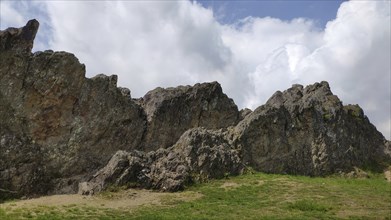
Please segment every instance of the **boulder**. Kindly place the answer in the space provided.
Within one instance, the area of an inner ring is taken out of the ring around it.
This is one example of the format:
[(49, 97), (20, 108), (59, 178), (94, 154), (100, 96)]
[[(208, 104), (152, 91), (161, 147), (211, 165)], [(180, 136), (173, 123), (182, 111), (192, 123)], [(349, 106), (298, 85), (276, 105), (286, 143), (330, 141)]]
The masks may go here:
[(147, 130), (143, 145), (143, 150), (147, 151), (151, 150), (155, 150), (161, 147), (166, 148), (174, 144), (185, 131), (191, 128), (202, 127), (209, 129), (217, 129), (235, 125), (239, 122), (239, 114), (238, 109), (233, 100), (229, 98), (223, 92), (220, 84), (216, 82), (209, 83), (196, 84), (193, 86), (181, 86), (174, 88), (157, 88), (147, 93), (141, 100), (141, 104), (147, 116), (148, 123)]
[(163, 148), (147, 153), (136, 151), (129, 152), (119, 151), (114, 155), (106, 166), (90, 177), (88, 181), (79, 184), (79, 194), (89, 195), (97, 193), (105, 189), (110, 186), (123, 186), (138, 187), (168, 191), (174, 191), (183, 190), (187, 184), (206, 181), (211, 178), (222, 178), (231, 175), (237, 175), (243, 172), (244, 167), (239, 156), (239, 152), (231, 147), (230, 141), (226, 139), (226, 133), (221, 131), (212, 131), (201, 128), (197, 128), (189, 130), (182, 135), (176, 144), (169, 148), (165, 149)]
[(369, 121), (359, 106), (355, 105), (343, 106), (341, 101), (331, 91), (328, 82), (321, 82), (305, 87), (298, 85), (294, 85), (289, 89), (283, 92), (278, 91), (268, 100), (266, 104), (259, 107), (243, 119), (234, 129), (235, 142), (243, 151), (243, 162), (259, 171), (271, 173), (284, 173), (314, 176), (321, 176), (342, 171), (352, 171), (355, 167), (380, 169), (390, 163), (390, 155), (386, 153), (385, 139)]

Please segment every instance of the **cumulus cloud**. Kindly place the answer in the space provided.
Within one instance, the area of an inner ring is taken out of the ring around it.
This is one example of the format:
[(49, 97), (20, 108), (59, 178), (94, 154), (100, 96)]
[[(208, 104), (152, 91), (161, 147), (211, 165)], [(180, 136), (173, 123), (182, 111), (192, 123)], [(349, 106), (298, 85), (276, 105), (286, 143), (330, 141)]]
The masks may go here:
[[(1, 8), (0, 6), (1, 11), (0, 15), (1, 21), (0, 26), (1, 24), (1, 29), (3, 29), (9, 27), (13, 27), (17, 25), (23, 24), (25, 22), (24, 18), (17, 10), (15, 5), (1, 3)], [(12, 17), (14, 19), (6, 19)]]
[(370, 119), (386, 137), (390, 138), (391, 107), (390, 82), (390, 1), (351, 1), (342, 3), (339, 9), (335, 20), (328, 22), (325, 29), (320, 29), (313, 20), (299, 18), (288, 21), (268, 17), (262, 18), (249, 17), (231, 24), (221, 25), (217, 20), (212, 10), (204, 8), (196, 2), (184, 1), (149, 1), (145, 2), (129, 1), (35, 1), (28, 3), (13, 3), (9, 1), (2, 2), (1, 15), (2, 25), (21, 26), (26, 22), (28, 16), (37, 16), (45, 25), (40, 31), (44, 37), (37, 39), (39, 49), (48, 48), (73, 52), (87, 67), (87, 77), (102, 73), (119, 75), (119, 85), (131, 88), (133, 97), (137, 97), (158, 86), (171, 86), (216, 80), (221, 83), (225, 92), (234, 99), (240, 108), (247, 107), (254, 108), (262, 104), (277, 90), (283, 90), (295, 83), (300, 83), (305, 85), (324, 80), (329, 81), (333, 91), (346, 104), (360, 104)]
[(119, 74), (119, 84), (131, 88), (133, 96), (141, 96), (149, 90), (159, 86), (175, 86), (179, 84), (191, 84), (205, 79), (210, 75), (221, 74), (230, 61), (231, 55), (230, 50), (222, 42), (219, 24), (214, 20), (212, 11), (205, 9), (199, 5), (188, 2), (130, 2), (126, 1), (92, 2), (78, 1), (80, 2), (48, 2), (47, 6), (52, 20), (52, 24), (55, 28), (50, 46), (56, 50), (63, 50), (75, 52), (82, 62), (86, 63), (89, 76), (102, 72), (110, 74)]
[(223, 34), (223, 38), (224, 42), (232, 51), (235, 62), (237, 73), (248, 77), (248, 85), (250, 89), (240, 100), (240, 105), (254, 108), (265, 102), (276, 90), (282, 90), (288, 88), (298, 77), (295, 70), (300, 61), (306, 56), (311, 53), (322, 44), (322, 32), (315, 27), (312, 21), (301, 19), (295, 19), (288, 22), (273, 18), (255, 18), (249, 17), (233, 25), (225, 26)]
[(308, 83), (324, 79), (329, 81), (334, 92), (346, 103), (360, 104), (373, 123), (375, 123), (380, 131), (389, 139), (391, 135), (390, 127), (391, 107), (391, 92), (390, 53), (391, 49), (390, 42), (390, 1), (378, 1), (374, 2), (364, 1), (352, 1), (343, 3), (338, 11), (337, 18), (327, 24), (323, 37), (324, 42), (315, 52), (304, 58), (302, 64), (299, 69), (299, 77), (304, 83)]
[(287, 22), (271, 18), (248, 18), (241, 21), (239, 27), (231, 26), (226, 27), (223, 36), (225, 44), (233, 51), (233, 55), (239, 65), (245, 65), (251, 87), (250, 93), (242, 97), (242, 105), (254, 108), (263, 103), (277, 90), (287, 89), (292, 83), (309, 84), (324, 80), (329, 81), (333, 92), (338, 95), (345, 104), (360, 104), (370, 119), (388, 139), (391, 135), (390, 126), (391, 102), (390, 43), (390, 1), (351, 1), (341, 4), (336, 19), (327, 23), (325, 30), (319, 30), (311, 20), (301, 19), (296, 19)]

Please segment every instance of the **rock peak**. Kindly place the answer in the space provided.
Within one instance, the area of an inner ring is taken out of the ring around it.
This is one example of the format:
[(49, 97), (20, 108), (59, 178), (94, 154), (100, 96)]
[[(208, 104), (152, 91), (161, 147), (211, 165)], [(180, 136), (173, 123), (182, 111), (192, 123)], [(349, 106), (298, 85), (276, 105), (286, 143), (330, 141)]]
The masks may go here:
[(173, 88), (168, 88), (164, 89), (159, 87), (147, 93), (142, 99), (141, 104), (146, 114), (148, 122), (148, 130), (145, 137), (146, 146), (154, 150), (160, 147), (167, 147), (172, 145), (184, 132), (190, 128), (199, 127), (204, 127), (210, 129), (217, 129), (235, 125), (239, 119), (239, 111), (233, 100), (223, 93), (221, 86), (218, 82), (212, 82), (210, 83), (198, 83), (193, 86), (180, 86)]
[(342, 109), (342, 103), (337, 96), (333, 95), (328, 82), (323, 81), (319, 83), (318, 82), (311, 85), (304, 87), (302, 85), (296, 84), (292, 85), (292, 87), (282, 92), (278, 91), (266, 102), (266, 106), (274, 108), (278, 108), (283, 106), (287, 109), (292, 113), (299, 110), (301, 112), (303, 109), (315, 107), (316, 108), (323, 108), (323, 110), (333, 108)]
[(29, 41), (34, 41), (36, 35), (38, 31), (39, 26), (39, 22), (35, 19), (31, 19), (33, 20), (29, 20), (26, 25), (22, 29), (22, 36), (21, 36), (24, 40)]
[(31, 19), (33, 20), (28, 21), (24, 27), (18, 28), (12, 28), (12, 27), (0, 32), (0, 51), (12, 51), (16, 53), (31, 53), (33, 46), (34, 40), (38, 31), (39, 23), (36, 19)]

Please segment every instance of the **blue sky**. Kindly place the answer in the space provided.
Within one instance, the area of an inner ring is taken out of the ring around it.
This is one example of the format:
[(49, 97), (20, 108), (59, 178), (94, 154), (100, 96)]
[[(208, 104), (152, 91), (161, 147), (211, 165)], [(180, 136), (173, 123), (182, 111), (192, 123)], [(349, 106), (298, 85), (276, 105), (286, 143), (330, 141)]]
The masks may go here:
[(284, 90), (297, 83), (306, 85), (325, 80), (329, 82), (332, 90), (345, 104), (359, 104), (369, 118), (387, 138), (391, 139), (391, 91), (390, 0), (365, 1), (215, 1), (38, 1), (8, 1), (0, 0), (0, 23), (1, 29), (11, 26), (20, 28), (30, 19), (37, 18), (41, 25), (35, 42), (33, 51), (49, 49), (72, 52), (86, 67), (86, 78), (101, 73), (118, 75), (118, 86), (130, 88), (133, 97), (139, 97), (158, 86), (163, 87), (194, 84), (199, 82), (218, 81), (227, 95), (233, 99), (240, 109), (246, 107), (253, 109), (265, 103), (276, 90)]
[(328, 21), (335, 19), (338, 8), (343, 1), (339, 0), (324, 0), (312, 1), (308, 0), (300, 1), (289, 0), (281, 1), (264, 1), (266, 0), (258, 1), (225, 1), (203, 0), (196, 1), (200, 3), (205, 7), (213, 9), (219, 22), (226, 24), (229, 23), (233, 23), (240, 19), (250, 16), (255, 17), (273, 17), (285, 20), (291, 20), (300, 17), (313, 19), (317, 22), (320, 28), (324, 28)]

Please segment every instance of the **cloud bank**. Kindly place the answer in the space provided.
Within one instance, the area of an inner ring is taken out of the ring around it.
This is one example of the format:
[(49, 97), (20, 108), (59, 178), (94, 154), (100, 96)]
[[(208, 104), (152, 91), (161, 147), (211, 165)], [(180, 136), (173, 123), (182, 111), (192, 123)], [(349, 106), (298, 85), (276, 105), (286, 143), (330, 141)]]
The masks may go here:
[(131, 89), (133, 97), (138, 97), (158, 86), (165, 87), (207, 81), (219, 81), (228, 95), (233, 98), (240, 108), (246, 107), (254, 108), (262, 104), (277, 90), (284, 90), (296, 83), (307, 85), (319, 81), (328, 80), (333, 91), (346, 104), (359, 104), (371, 120), (387, 139), (391, 138), (391, 116), (390, 29), (390, 1), (351, 1), (342, 3), (334, 20), (328, 22), (325, 29), (319, 29), (312, 20), (301, 18), (286, 21), (269, 17), (262, 18), (248, 17), (232, 24), (222, 25), (216, 19), (212, 10), (204, 8), (196, 2), (184, 1), (149, 1), (145, 2), (129, 1), (46, 1), (18, 2), (6, 1), (1, 3), (1, 28), (24, 25), (28, 19), (37, 18), (41, 21), (41, 27), (34, 50), (49, 49), (73, 52), (87, 67), (87, 76), (93, 76), (99, 73), (119, 75), (119, 85)]

